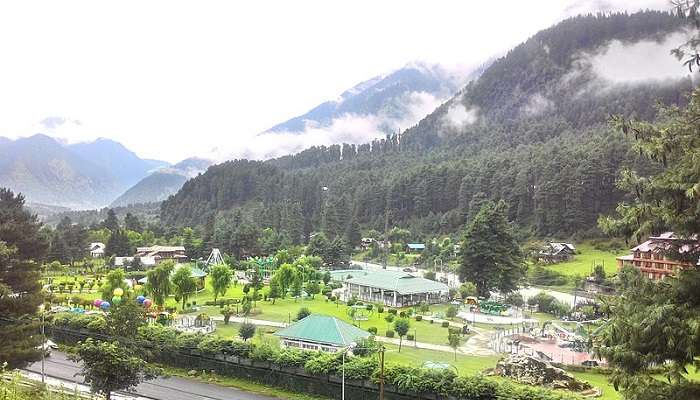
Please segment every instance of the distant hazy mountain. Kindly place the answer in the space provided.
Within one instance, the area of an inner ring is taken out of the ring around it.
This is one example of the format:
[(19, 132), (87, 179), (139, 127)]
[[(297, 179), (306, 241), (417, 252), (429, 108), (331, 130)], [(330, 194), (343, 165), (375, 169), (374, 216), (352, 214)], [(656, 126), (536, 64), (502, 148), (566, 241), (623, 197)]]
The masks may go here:
[(127, 206), (133, 204), (156, 202), (164, 200), (178, 191), (187, 180), (206, 170), (212, 163), (211, 161), (199, 158), (189, 158), (169, 167), (162, 168), (152, 173), (137, 183), (111, 203), (111, 207)]
[(168, 163), (152, 160), (143, 160), (119, 143), (106, 139), (99, 139), (93, 142), (67, 145), (41, 133), (30, 137), (13, 140), (0, 137), (0, 186), (8, 187), (14, 191), (23, 193), (29, 203), (38, 205), (37, 209), (43, 214), (48, 212), (54, 207), (67, 207), (75, 209), (95, 208), (105, 206), (134, 183), (147, 176), (153, 169)]
[[(454, 95), (463, 83), (478, 76), (483, 68), (472, 71), (456, 73), (446, 70), (438, 65), (413, 63), (386, 75), (375, 77), (359, 84), (341, 94), (337, 100), (324, 102), (306, 113), (274, 126), (262, 134), (284, 133), (303, 134), (307, 128), (318, 128), (332, 125), (335, 119), (347, 116), (358, 117), (372, 116), (379, 119), (379, 129), (386, 133), (395, 133), (397, 129), (413, 125), (440, 103)], [(427, 111), (422, 112), (427, 107)]]
[(134, 153), (126, 148), (121, 143), (105, 138), (100, 138), (95, 141), (73, 144), (67, 147), (84, 159), (93, 163), (111, 172), (117, 179), (120, 185), (124, 187), (130, 187), (146, 176), (154, 169), (163, 166), (164, 162), (156, 162), (144, 160), (140, 158)]
[(22, 138), (15, 141), (4, 142), (0, 148), (0, 186), (9, 187), (14, 191), (23, 193), (29, 202), (78, 208), (89, 208), (108, 203), (120, 189), (119, 181), (105, 168), (83, 158), (54, 139), (45, 135), (38, 134), (27, 138)]

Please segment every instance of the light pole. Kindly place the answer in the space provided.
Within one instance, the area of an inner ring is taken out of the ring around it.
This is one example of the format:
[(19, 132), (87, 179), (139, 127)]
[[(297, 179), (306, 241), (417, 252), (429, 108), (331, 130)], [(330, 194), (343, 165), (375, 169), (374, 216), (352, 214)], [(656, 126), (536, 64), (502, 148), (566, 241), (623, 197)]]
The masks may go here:
[(346, 353), (356, 346), (356, 342), (352, 342), (343, 350), (342, 355), (342, 373), (341, 400), (345, 400), (345, 371), (344, 367), (345, 363), (345, 359)]
[(45, 332), (45, 305), (41, 304), (39, 308), (41, 313), (41, 329), (42, 341), (41, 364), (41, 380), (42, 384), (45, 384), (45, 358), (47, 343)]

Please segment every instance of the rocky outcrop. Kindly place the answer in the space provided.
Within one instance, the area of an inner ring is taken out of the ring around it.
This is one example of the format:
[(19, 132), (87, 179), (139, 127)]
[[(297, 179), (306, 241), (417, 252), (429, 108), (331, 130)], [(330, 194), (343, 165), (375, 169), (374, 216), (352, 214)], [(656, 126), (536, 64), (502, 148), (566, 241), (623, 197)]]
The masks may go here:
[(526, 355), (510, 355), (509, 357), (502, 359), (498, 362), (494, 371), (494, 375), (508, 377), (524, 384), (543, 386), (556, 389), (564, 389), (577, 392), (581, 392), (591, 390), (592, 386), (586, 382), (579, 381), (570, 374), (562, 369), (553, 366), (548, 363)]

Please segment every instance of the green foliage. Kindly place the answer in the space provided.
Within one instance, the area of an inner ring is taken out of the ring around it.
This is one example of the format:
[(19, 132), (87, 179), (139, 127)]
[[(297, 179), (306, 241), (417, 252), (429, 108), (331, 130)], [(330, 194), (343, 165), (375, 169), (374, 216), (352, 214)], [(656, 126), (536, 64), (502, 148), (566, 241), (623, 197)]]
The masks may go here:
[(336, 370), (340, 361), (338, 360), (339, 356), (334, 354), (328, 353), (319, 352), (317, 353), (305, 363), (304, 367), (305, 371), (311, 374), (316, 375), (327, 375)]
[(451, 318), (453, 318), (457, 316), (458, 311), (459, 311), (457, 307), (453, 305), (451, 305), (447, 308), (446, 313), (446, 317)]
[(526, 269), (520, 248), (516, 241), (511, 227), (506, 218), (506, 204), (502, 201), (498, 203), (486, 202), (468, 226), (465, 232), (461, 248), (462, 260), (459, 271), (460, 279), (474, 283), (480, 296), (489, 297), (490, 291), (497, 290), (503, 293), (509, 293), (515, 290), (525, 274)]
[[(171, 328), (155, 324), (140, 327), (138, 335), (135, 339), (141, 348), (148, 348), (149, 360), (167, 364), (173, 362), (173, 356), (177, 357), (178, 352), (190, 353), (193, 349), (207, 357), (214, 357), (219, 354), (231, 355), (256, 361), (273, 363), (277, 367), (304, 367), (306, 372), (328, 379), (324, 375), (341, 373), (341, 358), (339, 354), (304, 351), (296, 349), (280, 349), (277, 345), (266, 341), (258, 345), (238, 340), (226, 340), (213, 335), (189, 334), (181, 333)], [(552, 391), (511, 384), (506, 381), (498, 381), (482, 376), (457, 376), (450, 370), (429, 370), (412, 366), (388, 364), (386, 368), (386, 383), (417, 393), (434, 393), (444, 396), (471, 399), (519, 399), (558, 400), (570, 397)], [(380, 344), (370, 340), (359, 342), (352, 356), (346, 355), (345, 373), (347, 379), (371, 379), (377, 382), (379, 368), (375, 350)], [(70, 328), (79, 330), (92, 321), (103, 318), (98, 316), (82, 315), (66, 313), (57, 315), (54, 322), (57, 327), (67, 327), (70, 320)], [(393, 338), (395, 332), (386, 335)], [(127, 351), (131, 351), (120, 348), (119, 351)]]
[(308, 307), (303, 307), (299, 309), (297, 313), (296, 318), (297, 321), (307, 317), (307, 316), (311, 315), (311, 312)]
[(239, 337), (245, 341), (246, 341), (254, 336), (256, 331), (256, 327), (253, 323), (247, 322), (245, 322), (240, 325), (239, 330)]
[(140, 328), (147, 324), (144, 307), (140, 305), (132, 298), (125, 297), (121, 304), (112, 306), (104, 319), (108, 335), (129, 338), (134, 338), (138, 333)]
[(171, 261), (164, 261), (152, 269), (147, 272), (147, 281), (145, 288), (152, 298), (154, 302), (158, 307), (162, 308), (167, 298), (172, 292), (172, 285), (170, 280), (170, 276), (174, 269), (174, 263)]
[(119, 269), (114, 269), (107, 274), (105, 278), (105, 282), (101, 289), (101, 295), (103, 300), (110, 301), (113, 296), (113, 291), (118, 288), (121, 288), (125, 294), (128, 293), (129, 288), (125, 280), (125, 274), (123, 270)]
[(403, 338), (408, 332), (410, 328), (410, 320), (406, 318), (399, 318), (393, 323), (394, 330), (398, 335), (400, 339), (399, 348), (400, 353)]
[(68, 357), (75, 361), (82, 362), (82, 368), (80, 374), (90, 386), (92, 392), (103, 395), (109, 400), (112, 392), (120, 390), (131, 390), (143, 381), (155, 378), (160, 373), (158, 369), (148, 366), (145, 361), (137, 357), (129, 350), (117, 342), (100, 342), (89, 338), (79, 344), (76, 354)]
[(173, 291), (176, 301), (181, 301), (183, 311), (188, 298), (196, 291), (197, 287), (196, 279), (192, 277), (192, 269), (187, 265), (182, 265), (172, 274), (171, 281)]
[(224, 295), (228, 289), (231, 284), (233, 277), (233, 273), (228, 265), (224, 264), (218, 264), (210, 267), (209, 273), (213, 295), (214, 295), (214, 300), (215, 302), (219, 295)]
[[(39, 305), (44, 301), (39, 280), (39, 260), (46, 254), (48, 243), (40, 231), (41, 225), (36, 216), (24, 209), (24, 199), (22, 195), (15, 195), (7, 189), (0, 188), (0, 315), (5, 318), (0, 323), (0, 363), (7, 362), (10, 368), (24, 367), (30, 362), (38, 359), (41, 353), (34, 349), (43, 342), (39, 332), (36, 316)], [(13, 293), (21, 293), (21, 296), (12, 296)]]

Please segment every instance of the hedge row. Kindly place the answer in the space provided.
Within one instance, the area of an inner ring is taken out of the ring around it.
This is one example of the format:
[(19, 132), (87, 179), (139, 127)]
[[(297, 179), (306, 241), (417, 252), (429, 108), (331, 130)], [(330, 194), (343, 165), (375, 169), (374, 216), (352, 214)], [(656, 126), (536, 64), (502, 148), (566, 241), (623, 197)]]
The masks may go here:
[[(284, 349), (269, 343), (256, 345), (238, 340), (223, 339), (213, 335), (182, 333), (171, 328), (155, 324), (150, 324), (139, 329), (136, 340), (145, 350), (144, 355), (147, 360), (168, 363), (178, 353), (197, 353), (203, 356), (213, 358), (223, 355), (227, 355), (274, 364), (280, 367), (302, 367), (306, 373), (318, 376), (340, 375), (341, 367), (341, 354)], [(406, 365), (388, 363), (385, 367), (385, 382), (405, 392), (425, 394), (431, 393), (463, 400), (497, 400), (501, 399), (524, 400), (557, 400), (577, 398), (577, 396), (535, 387), (524, 386), (500, 379), (497, 380), (479, 375), (471, 376), (459, 376), (450, 370), (434, 370)], [(54, 327), (65, 328), (99, 335), (106, 333), (106, 324), (103, 316), (63, 313), (56, 316), (53, 321)], [(359, 380), (370, 380), (378, 384), (379, 367), (377, 358), (370, 352), (366, 357), (351, 356), (346, 359), (345, 368), (346, 379)]]

